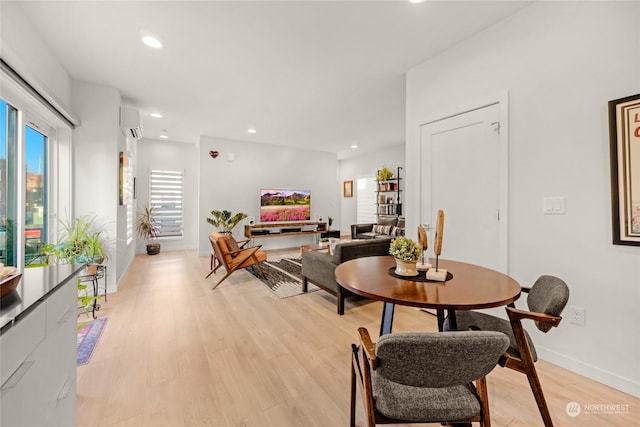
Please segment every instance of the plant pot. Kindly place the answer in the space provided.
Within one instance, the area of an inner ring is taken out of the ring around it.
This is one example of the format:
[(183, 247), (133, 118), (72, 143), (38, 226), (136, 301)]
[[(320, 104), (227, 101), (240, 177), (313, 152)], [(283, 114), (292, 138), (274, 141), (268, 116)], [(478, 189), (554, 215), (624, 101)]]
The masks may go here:
[(401, 260), (396, 258), (396, 267), (395, 274), (403, 276), (416, 276), (419, 274), (416, 267), (418, 261), (407, 261)]
[(158, 243), (148, 243), (146, 247), (147, 253), (149, 255), (155, 255), (159, 253), (160, 251), (160, 246), (162, 246)]

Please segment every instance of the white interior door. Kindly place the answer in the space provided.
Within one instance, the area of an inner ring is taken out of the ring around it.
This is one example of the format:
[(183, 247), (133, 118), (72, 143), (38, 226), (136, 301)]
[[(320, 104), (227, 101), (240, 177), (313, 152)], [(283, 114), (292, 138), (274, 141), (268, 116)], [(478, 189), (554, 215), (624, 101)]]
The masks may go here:
[[(506, 183), (501, 183), (501, 177), (506, 175), (502, 168), (507, 166), (501, 164), (500, 113), (500, 104), (496, 103), (485, 107), (426, 124), (421, 126), (421, 163), (422, 167), (421, 186), (421, 223), (434, 227), (438, 209), (442, 209), (445, 215), (442, 250), (442, 258), (466, 262), (506, 272), (506, 251), (501, 248), (507, 237), (500, 235), (507, 232), (500, 224), (501, 207), (506, 205)], [(429, 241), (433, 242), (432, 232)]]

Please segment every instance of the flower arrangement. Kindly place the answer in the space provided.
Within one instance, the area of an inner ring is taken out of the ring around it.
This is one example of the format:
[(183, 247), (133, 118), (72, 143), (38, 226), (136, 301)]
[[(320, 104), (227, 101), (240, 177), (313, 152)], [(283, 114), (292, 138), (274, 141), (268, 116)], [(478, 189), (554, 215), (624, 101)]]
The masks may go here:
[(419, 246), (412, 240), (405, 236), (401, 236), (394, 239), (391, 243), (389, 253), (397, 259), (405, 261), (417, 261), (421, 254), (421, 250)]

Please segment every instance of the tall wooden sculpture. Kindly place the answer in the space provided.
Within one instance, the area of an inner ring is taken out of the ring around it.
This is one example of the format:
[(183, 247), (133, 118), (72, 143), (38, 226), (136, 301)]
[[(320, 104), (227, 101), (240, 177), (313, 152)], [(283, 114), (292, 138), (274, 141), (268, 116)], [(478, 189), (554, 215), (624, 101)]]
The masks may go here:
[(438, 265), (439, 255), (441, 254), (443, 237), (444, 219), (444, 212), (441, 210), (439, 210), (437, 219), (436, 232), (434, 242), (434, 251), (436, 258), (436, 263), (435, 267), (428, 270), (426, 275), (427, 279), (431, 280), (440, 281), (445, 281), (447, 276), (447, 269), (439, 269)]
[(427, 234), (425, 229), (422, 225), (418, 225), (418, 245), (422, 251), (422, 257), (420, 261), (417, 265), (417, 270), (422, 271), (428, 270), (433, 266), (428, 262), (428, 258), (426, 256), (426, 251), (428, 248), (428, 243)]

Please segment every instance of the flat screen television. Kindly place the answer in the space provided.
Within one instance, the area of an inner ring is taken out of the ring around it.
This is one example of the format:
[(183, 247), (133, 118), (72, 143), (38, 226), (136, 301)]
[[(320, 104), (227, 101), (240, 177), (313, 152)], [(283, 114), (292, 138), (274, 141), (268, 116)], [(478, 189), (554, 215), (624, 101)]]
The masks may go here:
[(305, 190), (261, 189), (260, 198), (260, 222), (277, 222), (308, 221), (311, 219), (311, 191)]

